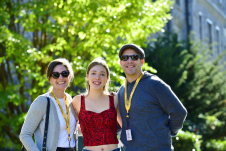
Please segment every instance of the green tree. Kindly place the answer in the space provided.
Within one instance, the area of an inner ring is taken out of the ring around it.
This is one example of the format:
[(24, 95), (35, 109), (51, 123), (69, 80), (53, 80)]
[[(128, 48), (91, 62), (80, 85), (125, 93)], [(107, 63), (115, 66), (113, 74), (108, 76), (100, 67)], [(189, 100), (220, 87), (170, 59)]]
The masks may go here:
[[(1, 131), (0, 138), (0, 146), (3, 148), (17, 148), (20, 143), (18, 137), (24, 118), (31, 102), (39, 95), (46, 92), (49, 86), (45, 76), (46, 69), (49, 62), (56, 58), (61, 57), (67, 58), (72, 64), (75, 74), (75, 78), (68, 91), (71, 95), (75, 95), (82, 91), (85, 86), (84, 82), (85, 70), (90, 61), (97, 57), (104, 56), (111, 70), (112, 86), (116, 83), (121, 84), (123, 81), (122, 71), (118, 63), (118, 58), (117, 51), (124, 43), (135, 43), (141, 46), (145, 46), (146, 39), (150, 34), (161, 30), (170, 17), (169, 11), (173, 3), (171, 0), (159, 0), (155, 2), (147, 0), (115, 0), (111, 1), (107, 0), (69, 0), (65, 1), (61, 0), (51, 0), (45, 1), (41, 0), (31, 1), (0, 0), (0, 18), (0, 61), (1, 77), (0, 92), (1, 96), (0, 101), (0, 118), (1, 122), (0, 127)], [(150, 69), (146, 64), (144, 69)]]
[(203, 143), (201, 148), (206, 149), (206, 143), (211, 139), (223, 139), (226, 135), (225, 122), (225, 109), (226, 91), (225, 62), (221, 59), (225, 55), (225, 51), (215, 58), (212, 53), (214, 50), (206, 48), (203, 44), (189, 40), (188, 44), (183, 41), (178, 41), (177, 34), (171, 33), (167, 33), (161, 37), (158, 37), (156, 41), (149, 44), (146, 50), (146, 62), (157, 70), (157, 75), (161, 78), (168, 84), (169, 84), (178, 97), (182, 102), (188, 111), (188, 113), (184, 127), (190, 131), (202, 135)]

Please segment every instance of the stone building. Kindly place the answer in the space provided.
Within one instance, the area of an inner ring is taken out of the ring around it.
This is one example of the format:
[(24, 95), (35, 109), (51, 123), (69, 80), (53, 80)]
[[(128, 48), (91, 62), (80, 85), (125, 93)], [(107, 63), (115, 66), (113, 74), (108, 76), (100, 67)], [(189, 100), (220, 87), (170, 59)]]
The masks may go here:
[[(173, 16), (172, 20), (170, 20), (166, 27), (166, 30), (172, 30), (179, 34), (178, 35), (180, 40), (185, 39), (191, 31), (193, 32), (195, 40), (196, 39), (198, 39), (208, 44), (215, 43), (217, 44), (212, 48), (213, 52), (213, 56), (216, 56), (226, 49), (226, 0), (175, 0), (175, 3), (172, 10), (171, 11), (172, 16)], [(226, 55), (223, 60), (226, 61)]]

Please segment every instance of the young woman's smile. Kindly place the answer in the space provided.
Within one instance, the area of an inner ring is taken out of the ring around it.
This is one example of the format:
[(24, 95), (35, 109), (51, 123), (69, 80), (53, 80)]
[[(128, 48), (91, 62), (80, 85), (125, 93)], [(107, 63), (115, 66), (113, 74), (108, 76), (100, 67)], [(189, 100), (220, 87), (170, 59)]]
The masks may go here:
[(107, 81), (107, 72), (105, 68), (101, 65), (97, 65), (92, 68), (91, 69), (88, 75), (87, 76), (87, 81), (89, 82), (90, 88), (103, 88), (105, 85)]

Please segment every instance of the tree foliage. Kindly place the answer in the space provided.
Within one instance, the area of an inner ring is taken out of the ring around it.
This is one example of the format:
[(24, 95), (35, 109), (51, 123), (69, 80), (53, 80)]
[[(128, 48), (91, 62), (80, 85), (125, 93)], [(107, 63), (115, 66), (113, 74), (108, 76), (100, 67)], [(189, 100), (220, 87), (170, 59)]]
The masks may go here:
[(203, 142), (202, 149), (206, 149), (206, 143), (212, 139), (224, 139), (226, 135), (225, 122), (226, 88), (226, 77), (225, 62), (222, 60), (226, 50), (221, 53), (217, 57), (213, 55), (214, 49), (209, 49), (201, 43), (188, 40), (189, 42), (178, 41), (177, 34), (167, 33), (163, 37), (158, 37), (155, 42), (150, 43), (146, 50), (146, 62), (157, 70), (157, 75), (161, 78), (168, 84), (169, 84), (178, 97), (182, 102), (188, 111), (188, 113), (184, 127), (191, 132), (202, 135)]
[[(75, 95), (81, 92), (85, 86), (84, 82), (85, 70), (90, 61), (97, 57), (101, 56), (105, 58), (111, 70), (112, 87), (116, 83), (121, 84), (124, 77), (120, 76), (122, 72), (118, 63), (118, 59), (117, 50), (123, 45), (127, 43), (136, 43), (137, 45), (144, 46), (148, 36), (153, 33), (162, 29), (167, 21), (170, 17), (169, 11), (173, 2), (170, 0), (159, 0), (155, 2), (147, 0), (115, 0), (111, 1), (107, 0), (69, 0), (65, 1), (61, 0), (47, 0), (49, 1), (38, 0), (34, 1), (12, 0), (1, 1), (0, 16), (0, 63), (1, 77), (0, 92), (1, 96), (0, 101), (0, 115), (1, 125), (0, 144), (2, 148), (16, 148), (19, 143), (18, 136), (20, 129), (29, 106), (34, 99), (39, 95), (46, 92), (49, 86), (45, 74), (46, 69), (49, 62), (56, 58), (63, 57), (68, 59), (72, 64), (75, 74), (75, 78), (73, 82), (67, 90), (71, 95)], [(145, 69), (150, 69), (146, 64)], [(9, 144), (6, 142), (14, 142)]]

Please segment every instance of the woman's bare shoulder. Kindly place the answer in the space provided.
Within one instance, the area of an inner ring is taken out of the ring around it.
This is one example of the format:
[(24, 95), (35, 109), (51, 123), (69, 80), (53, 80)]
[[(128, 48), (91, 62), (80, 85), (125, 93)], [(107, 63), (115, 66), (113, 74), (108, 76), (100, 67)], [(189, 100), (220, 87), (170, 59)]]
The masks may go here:
[(77, 95), (73, 97), (72, 102), (76, 103), (81, 102), (81, 95)]

